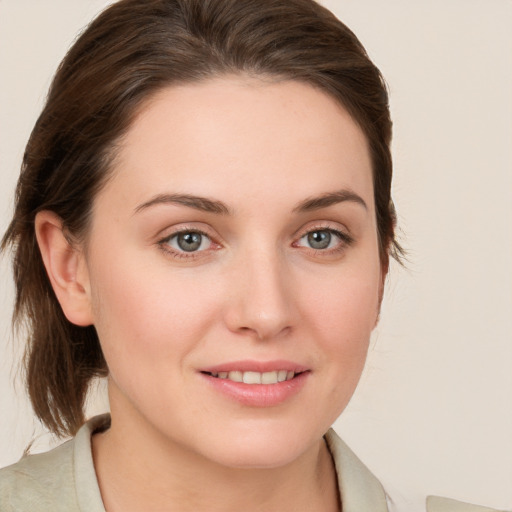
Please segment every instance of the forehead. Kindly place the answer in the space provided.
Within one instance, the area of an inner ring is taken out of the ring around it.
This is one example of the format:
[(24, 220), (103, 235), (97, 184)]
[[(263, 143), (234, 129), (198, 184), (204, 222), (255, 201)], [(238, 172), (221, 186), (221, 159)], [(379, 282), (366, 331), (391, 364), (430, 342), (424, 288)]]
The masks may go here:
[(160, 91), (144, 104), (121, 143), (114, 167), (114, 175), (111, 185), (135, 201), (143, 201), (148, 195), (166, 191), (191, 193), (222, 198), (229, 193), (234, 201), (260, 193), (264, 199), (281, 201), (284, 193), (296, 199), (344, 187), (357, 190), (369, 204), (373, 203), (373, 190), (370, 158), (366, 138), (359, 127), (341, 105), (329, 95), (307, 84), (294, 81), (265, 82), (261, 79), (236, 76), (213, 79), (198, 83), (168, 87)]

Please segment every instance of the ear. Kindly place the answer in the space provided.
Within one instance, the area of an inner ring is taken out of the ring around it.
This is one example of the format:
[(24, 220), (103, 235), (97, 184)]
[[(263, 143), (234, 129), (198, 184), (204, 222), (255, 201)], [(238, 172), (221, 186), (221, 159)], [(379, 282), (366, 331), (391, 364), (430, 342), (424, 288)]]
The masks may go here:
[(81, 326), (87, 326), (93, 324), (93, 318), (90, 297), (89, 276), (83, 253), (80, 249), (73, 246), (65, 235), (60, 217), (51, 211), (41, 211), (35, 216), (35, 231), (39, 247), (46, 270), (53, 289), (66, 317), (71, 323)]

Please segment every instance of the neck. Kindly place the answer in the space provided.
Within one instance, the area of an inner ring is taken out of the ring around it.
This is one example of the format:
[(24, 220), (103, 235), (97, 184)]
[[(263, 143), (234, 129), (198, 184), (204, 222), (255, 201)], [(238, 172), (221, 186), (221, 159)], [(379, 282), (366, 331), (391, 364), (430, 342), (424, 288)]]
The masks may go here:
[(339, 511), (337, 480), (333, 462), (323, 438), (294, 461), (282, 467), (259, 469), (243, 469), (223, 466), (203, 457), (178, 443), (163, 438), (149, 427), (138, 425), (115, 416), (113, 411), (112, 427), (108, 431), (93, 436), (93, 453), (96, 471), (106, 512), (149, 510), (158, 510), (164, 512), (168, 510), (192, 511), (227, 512), (243, 510), (249, 512), (258, 510), (287, 512), (300, 510), (334, 512)]

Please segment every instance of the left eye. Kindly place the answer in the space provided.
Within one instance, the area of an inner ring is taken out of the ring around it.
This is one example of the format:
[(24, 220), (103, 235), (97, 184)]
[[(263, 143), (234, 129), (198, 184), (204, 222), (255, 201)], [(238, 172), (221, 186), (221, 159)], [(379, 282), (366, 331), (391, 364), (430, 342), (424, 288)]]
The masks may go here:
[(188, 231), (184, 232), (181, 232), (171, 236), (168, 240), (168, 245), (177, 251), (190, 252), (196, 252), (208, 249), (211, 245), (211, 241), (209, 237), (203, 233), (195, 231)]
[(309, 247), (316, 250), (322, 250), (329, 249), (334, 247), (340, 243), (341, 239), (340, 235), (335, 232), (336, 231), (326, 229), (322, 229), (309, 232), (300, 238), (298, 245), (303, 246)]

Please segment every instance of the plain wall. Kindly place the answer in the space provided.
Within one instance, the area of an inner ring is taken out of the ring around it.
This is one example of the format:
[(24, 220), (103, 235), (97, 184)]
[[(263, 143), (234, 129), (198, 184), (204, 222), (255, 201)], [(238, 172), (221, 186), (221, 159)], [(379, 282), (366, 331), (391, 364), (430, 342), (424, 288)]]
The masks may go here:
[[(406, 270), (392, 264), (379, 325), (374, 336), (365, 373), (351, 404), (336, 424), (336, 429), (385, 485), (400, 512), (420, 511), (426, 494), (437, 494), (498, 508), (512, 508), (512, 3), (508, 0), (327, 0), (323, 1), (355, 32), (389, 82), (394, 123), (395, 197), (403, 239), (410, 261)], [(12, 211), (13, 193), (25, 142), (41, 108), (53, 72), (79, 30), (108, 2), (100, 0), (0, 0), (0, 232), (4, 232)], [(31, 415), (15, 366), (23, 343), (12, 339), (10, 326), (13, 292), (7, 258), (1, 259), (0, 270), (0, 467), (16, 461), (29, 441), (42, 432)], [(91, 401), (91, 414), (107, 407), (101, 392)], [(40, 451), (55, 442), (43, 434), (34, 444)]]

